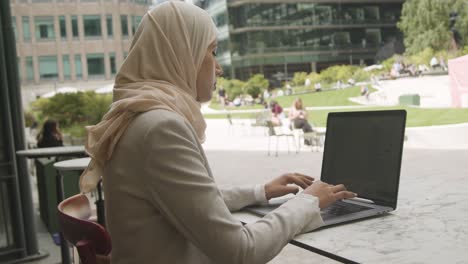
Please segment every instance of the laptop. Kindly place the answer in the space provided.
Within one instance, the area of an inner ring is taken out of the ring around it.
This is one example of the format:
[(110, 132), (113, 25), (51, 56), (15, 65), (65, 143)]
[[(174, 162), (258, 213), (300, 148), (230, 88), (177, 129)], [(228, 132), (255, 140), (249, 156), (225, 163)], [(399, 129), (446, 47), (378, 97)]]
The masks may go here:
[[(321, 180), (330, 184), (344, 184), (348, 190), (358, 193), (358, 198), (340, 200), (321, 211), (324, 226), (328, 226), (384, 214), (396, 209), (397, 203), (402, 155), (406, 118), (406, 110), (386, 110), (384, 111), (336, 112), (328, 114), (326, 135), (325, 142), (321, 175)], [(264, 206), (252, 206), (245, 209), (255, 214), (263, 216), (280, 206), (286, 200), (282, 199)]]

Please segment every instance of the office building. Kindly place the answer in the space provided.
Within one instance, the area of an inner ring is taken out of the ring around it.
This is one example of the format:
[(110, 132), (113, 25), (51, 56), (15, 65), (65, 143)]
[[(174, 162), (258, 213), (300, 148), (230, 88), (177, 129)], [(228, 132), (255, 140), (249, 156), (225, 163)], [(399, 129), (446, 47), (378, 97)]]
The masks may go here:
[(97, 82), (107, 80), (111, 82), (119, 67), (126, 56), (134, 33), (139, 23), (151, 4), (150, 0), (11, 0), (12, 22), (16, 37), (16, 46), (18, 61), (18, 69), (23, 90), (35, 91), (39, 94), (44, 91), (63, 86), (85, 86)]
[(375, 1), (341, 0), (302, 0), (298, 1), (258, 0), (251, 1), (243, 0), (199, 0), (194, 3), (207, 10), (212, 16), (218, 28), (219, 53), (218, 58), (228, 76), (246, 80), (254, 73), (262, 73), (271, 80), (280, 79), (290, 79), (294, 72), (302, 71), (306, 72), (319, 71), (332, 65), (341, 64), (371, 64), (379, 60), (378, 54), (388, 54), (390, 49), (400, 46), (402, 37), (396, 25), (400, 16), (403, 0), (379, 0)]

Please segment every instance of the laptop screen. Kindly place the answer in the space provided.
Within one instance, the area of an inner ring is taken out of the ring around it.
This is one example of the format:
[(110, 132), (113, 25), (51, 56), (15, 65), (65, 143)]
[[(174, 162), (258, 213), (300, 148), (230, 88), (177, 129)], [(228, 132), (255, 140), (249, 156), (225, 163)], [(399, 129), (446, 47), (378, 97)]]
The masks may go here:
[(375, 111), (332, 113), (328, 115), (324, 154), (323, 159), (321, 180), (331, 184), (344, 184), (349, 190), (357, 193), (359, 197), (375, 201), (378, 204), (389, 206), (396, 208), (401, 161), (406, 115), (406, 110), (391, 110), (389, 111)]

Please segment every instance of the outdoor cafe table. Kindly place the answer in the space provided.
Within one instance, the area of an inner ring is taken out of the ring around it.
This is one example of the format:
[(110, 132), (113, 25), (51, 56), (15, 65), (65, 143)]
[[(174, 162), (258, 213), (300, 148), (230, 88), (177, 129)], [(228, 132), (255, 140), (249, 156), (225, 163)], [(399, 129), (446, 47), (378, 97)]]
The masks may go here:
[[(84, 146), (60, 146), (62, 147), (39, 148), (35, 149), (21, 150), (16, 152), (17, 156), (21, 158), (31, 158), (31, 159), (47, 157), (51, 158), (52, 157), (57, 158), (61, 157), (78, 156), (85, 156), (86, 154)], [(62, 262), (64, 264), (70, 263), (70, 253), (66, 243), (61, 232), (60, 233), (61, 248)], [(62, 181), (60, 173), (57, 172), (56, 179), (57, 203), (62, 201), (64, 196), (63, 191)]]
[(34, 149), (22, 150), (16, 152), (16, 154), (20, 157), (30, 158), (53, 157), (77, 156), (82, 156), (86, 155), (84, 146), (63, 146), (61, 147), (39, 148)]

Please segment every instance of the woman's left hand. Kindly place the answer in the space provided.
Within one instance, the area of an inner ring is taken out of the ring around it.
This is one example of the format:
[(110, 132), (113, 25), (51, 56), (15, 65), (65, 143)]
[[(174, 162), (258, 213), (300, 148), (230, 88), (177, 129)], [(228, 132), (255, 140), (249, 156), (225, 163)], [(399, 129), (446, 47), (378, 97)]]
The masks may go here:
[[(290, 193), (296, 193), (299, 191), (299, 187), (305, 189), (313, 183), (314, 178), (303, 174), (297, 173), (286, 173), (265, 184), (265, 193), (267, 200), (270, 200), (271, 198), (280, 197)], [(296, 185), (289, 185), (294, 184)]]

